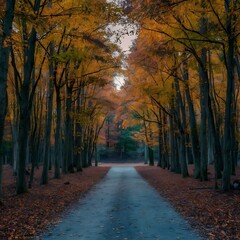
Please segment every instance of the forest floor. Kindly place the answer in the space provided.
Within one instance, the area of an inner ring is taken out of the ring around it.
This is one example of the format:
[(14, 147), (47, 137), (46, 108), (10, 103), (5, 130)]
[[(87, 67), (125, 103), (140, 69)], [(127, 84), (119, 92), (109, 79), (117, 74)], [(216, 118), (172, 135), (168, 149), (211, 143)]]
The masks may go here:
[[(214, 190), (214, 179), (213, 170), (210, 166), (209, 173), (209, 181), (203, 182), (193, 179), (193, 168), (189, 167), (190, 177), (186, 178), (182, 178), (180, 174), (173, 173), (168, 170), (164, 170), (158, 167), (137, 166), (136, 169), (165, 199), (169, 200), (173, 207), (187, 219), (193, 227), (198, 229), (206, 235), (206, 239), (213, 240), (235, 240), (240, 239), (240, 190), (233, 190), (228, 193), (224, 193), (220, 190)], [(236, 176), (232, 179), (240, 179), (240, 170), (238, 167)], [(220, 180), (218, 185), (221, 186)]]
[[(80, 198), (84, 196), (89, 189), (105, 176), (112, 164), (102, 164), (100, 168), (91, 167), (79, 173), (64, 175), (59, 180), (53, 179), (51, 171), (49, 184), (45, 186), (39, 186), (41, 169), (36, 170), (33, 186), (26, 194), (16, 196), (15, 191), (15, 179), (9, 166), (4, 166), (4, 180), (3, 184), (4, 200), (4, 205), (0, 207), (0, 240), (22, 239), (30, 239), (52, 224), (57, 222), (62, 213)], [(192, 174), (192, 166), (189, 167), (190, 177), (183, 179), (180, 174), (175, 174), (157, 167), (150, 167), (139, 164), (134, 164), (139, 173), (165, 198), (170, 201), (173, 207), (179, 211), (190, 223), (193, 227), (198, 229), (206, 235), (206, 239), (213, 240), (223, 240), (221, 239), (235, 240), (240, 239), (240, 190), (235, 190), (228, 193), (224, 193), (219, 190), (214, 190), (214, 180), (213, 169), (209, 168), (209, 181), (203, 182), (193, 179)], [(232, 179), (240, 179), (240, 169), (237, 169), (237, 175)]]
[(37, 234), (47, 227), (58, 221), (61, 214), (80, 198), (84, 196), (89, 189), (104, 177), (110, 168), (108, 167), (91, 167), (83, 170), (83, 172), (79, 172), (72, 174), (62, 175), (61, 179), (53, 179), (53, 174), (50, 170), (50, 175), (49, 184), (45, 185), (40, 185), (41, 168), (36, 171), (33, 186), (28, 193), (17, 196), (15, 192), (15, 177), (13, 177), (11, 167), (9, 166), (4, 166), (3, 187), (3, 191), (4, 195), (3, 204), (0, 208), (0, 240), (22, 239), (20, 240), (31, 239)]

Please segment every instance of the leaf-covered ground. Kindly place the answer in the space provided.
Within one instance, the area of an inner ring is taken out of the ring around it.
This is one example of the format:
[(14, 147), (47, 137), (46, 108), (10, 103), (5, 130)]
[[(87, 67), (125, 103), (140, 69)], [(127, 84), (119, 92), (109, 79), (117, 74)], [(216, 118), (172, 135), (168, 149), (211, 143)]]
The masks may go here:
[(65, 175), (58, 180), (51, 178), (48, 185), (41, 186), (39, 185), (41, 170), (37, 170), (36, 175), (32, 189), (30, 189), (28, 193), (16, 196), (15, 191), (14, 177), (12, 176), (10, 167), (5, 167), (4, 172), (4, 185), (3, 189), (4, 193), (4, 205), (0, 207), (0, 240), (22, 239), (20, 240), (30, 239), (35, 235), (58, 220), (60, 215), (73, 203), (81, 197), (108, 172), (109, 167), (101, 167), (97, 168), (93, 167), (86, 169), (82, 172)]
[[(178, 174), (171, 173), (170, 171), (161, 169), (158, 167), (137, 166), (136, 168), (141, 175), (156, 189), (160, 192), (162, 196), (169, 200), (176, 209), (188, 219), (192, 226), (199, 229), (200, 233), (204, 234), (206, 239), (213, 240), (233, 240), (240, 239), (240, 190), (235, 190), (228, 193), (224, 193), (219, 190), (218, 191), (214, 190), (213, 170), (209, 172), (210, 181), (206, 182), (201, 182), (190, 177), (184, 179)], [(233, 178), (240, 179), (240, 172), (238, 168), (237, 175)]]
[[(66, 175), (59, 180), (55, 180), (50, 177), (50, 181), (48, 185), (44, 186), (39, 185), (41, 169), (36, 171), (33, 187), (28, 193), (22, 195), (16, 196), (15, 191), (14, 178), (9, 167), (5, 167), (4, 172), (4, 205), (0, 207), (0, 240), (10, 239), (30, 239), (47, 227), (58, 221), (61, 214), (72, 204), (82, 196), (108, 172), (109, 168), (105, 166), (97, 168), (93, 167), (83, 170), (85, 172)], [(210, 240), (231, 240), (240, 239), (240, 191), (236, 190), (228, 193), (223, 193), (219, 190), (215, 191), (212, 171), (209, 172), (210, 181), (206, 182), (199, 182), (191, 177), (183, 179), (179, 174), (175, 174), (157, 167), (137, 166), (136, 168), (143, 177), (160, 192), (162, 196), (169, 200), (176, 209), (187, 218), (193, 227), (195, 227)], [(238, 169), (235, 179), (240, 179), (240, 170)], [(190, 167), (190, 174), (192, 169)]]

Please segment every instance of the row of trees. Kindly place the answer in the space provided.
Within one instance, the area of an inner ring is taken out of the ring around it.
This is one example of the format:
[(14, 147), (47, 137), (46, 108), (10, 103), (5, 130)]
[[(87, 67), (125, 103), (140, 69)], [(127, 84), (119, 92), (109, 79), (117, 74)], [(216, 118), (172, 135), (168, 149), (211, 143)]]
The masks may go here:
[[(0, 150), (3, 142), (5, 115), (8, 114), (11, 123), (13, 146), (13, 165), (17, 178), (16, 193), (24, 193), (27, 189), (25, 174), (27, 164), (31, 163), (30, 178), (30, 187), (34, 174), (34, 168), (43, 161), (43, 169), (41, 183), (45, 185), (48, 181), (48, 170), (54, 164), (54, 177), (59, 178), (61, 169), (63, 173), (72, 172), (75, 168), (79, 171), (84, 167), (91, 165), (91, 161), (96, 151), (97, 138), (106, 118), (107, 114), (113, 107), (114, 86), (111, 81), (114, 74), (114, 70), (120, 66), (120, 55), (112, 53), (120, 50), (116, 46), (108, 41), (106, 27), (108, 23), (116, 21), (121, 15), (120, 10), (113, 4), (101, 0), (89, 1), (81, 0), (77, 1), (69, 0), (60, 1), (42, 0), (23, 0), (19, 1), (9, 0), (4, 2), (1, 12), (0, 79)], [(2, 161), (0, 167), (0, 196), (2, 196)], [(53, 145), (54, 143), (54, 154), (51, 154)]]
[(230, 189), (231, 174), (234, 174), (238, 158), (239, 146), (239, 118), (238, 114), (240, 67), (239, 63), (240, 5), (239, 1), (230, 0), (218, 1), (207, 0), (181, 1), (133, 1), (128, 3), (129, 17), (138, 22), (139, 36), (128, 59), (128, 80), (124, 88), (126, 93), (125, 100), (129, 92), (133, 93), (125, 102), (133, 116), (132, 125), (138, 121), (142, 122), (142, 132), (136, 133), (136, 138), (144, 140), (149, 150), (150, 164), (153, 164), (153, 146), (158, 144), (159, 152), (159, 166), (169, 168), (173, 171), (181, 173), (183, 177), (188, 176), (188, 163), (194, 163), (194, 176), (204, 181), (208, 179), (208, 163), (214, 163), (216, 186), (218, 178), (222, 177), (222, 188), (225, 192)]

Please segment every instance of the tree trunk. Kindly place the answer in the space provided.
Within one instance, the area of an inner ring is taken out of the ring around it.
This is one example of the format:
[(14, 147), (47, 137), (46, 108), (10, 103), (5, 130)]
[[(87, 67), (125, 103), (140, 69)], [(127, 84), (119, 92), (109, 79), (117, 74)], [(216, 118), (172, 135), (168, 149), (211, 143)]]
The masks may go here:
[(52, 58), (54, 53), (53, 43), (51, 42), (49, 47), (50, 55), (49, 74), (48, 91), (47, 98), (48, 96), (47, 103), (47, 113), (45, 125), (44, 144), (43, 166), (43, 168), (41, 180), (41, 184), (47, 184), (48, 182), (48, 172), (50, 159), (51, 143), (50, 141), (52, 128), (52, 119), (53, 103), (53, 99), (54, 87), (53, 83), (54, 69)]
[(154, 166), (154, 153), (152, 148), (148, 146), (149, 161), (149, 166)]
[(169, 170), (169, 152), (168, 145), (169, 147), (168, 140), (168, 135), (166, 125), (167, 127), (167, 117), (165, 113), (163, 111), (163, 122), (162, 126), (163, 138), (163, 164), (165, 168), (166, 166)]
[(86, 142), (85, 141), (87, 140), (84, 139), (84, 143), (83, 146), (84, 146), (82, 154), (82, 167), (84, 168), (88, 167), (88, 146)]
[[(178, 141), (177, 138), (177, 129), (174, 118), (175, 112), (174, 96), (172, 93), (171, 101), (170, 106), (171, 104), (171, 109), (170, 111), (171, 115), (169, 119), (170, 125), (170, 145), (171, 149), (170, 160), (170, 169), (172, 172), (181, 173), (181, 171), (179, 161)], [(172, 88), (174, 88), (173, 85)]]
[(28, 136), (30, 122), (30, 118), (28, 110), (28, 107), (26, 102), (21, 101), (20, 104), (20, 114), (19, 133), (19, 161), (18, 165), (17, 184), (17, 194), (23, 193), (27, 191), (26, 181), (25, 176), (27, 154)]
[[(206, 87), (207, 82), (206, 84), (207, 79), (204, 76), (204, 74), (201, 67), (199, 68), (200, 82), (200, 99), (201, 117), (200, 136), (200, 154), (201, 162), (201, 180), (204, 181), (208, 180), (207, 170), (208, 168), (207, 162), (208, 164), (207, 153), (207, 119), (206, 104), (207, 100), (205, 99), (209, 96), (206, 96), (206, 92), (207, 88)], [(204, 66), (205, 65), (206, 67), (207, 57), (207, 50), (208, 49), (204, 48), (202, 50), (202, 54), (201, 58)]]
[[(205, 85), (205, 96), (204, 94), (205, 102), (206, 112), (209, 125), (208, 126), (208, 131), (210, 131), (212, 135), (214, 150), (213, 155), (214, 153), (215, 167), (215, 188), (217, 188), (217, 179), (220, 173), (219, 170), (219, 164), (222, 160), (222, 155), (221, 150), (220, 141), (219, 137), (217, 133), (212, 106), (211, 99), (209, 95), (209, 80), (206, 61), (206, 52), (205, 54), (206, 49), (202, 48), (202, 54), (200, 58), (195, 54), (195, 57), (199, 64), (200, 70), (201, 79)], [(207, 22), (207, 20), (203, 15), (200, 20), (200, 33), (203, 34), (206, 32)], [(203, 7), (204, 9), (204, 5), (203, 3)]]
[(14, 115), (13, 119), (12, 128), (12, 132), (13, 148), (13, 175), (16, 176), (17, 174), (17, 167), (19, 160), (18, 161), (19, 155), (19, 143), (18, 139), (19, 135), (19, 123), (18, 116), (14, 116), (17, 115), (18, 115), (15, 111), (17, 111), (18, 110), (14, 110)]
[(233, 109), (234, 101), (234, 91), (235, 93), (234, 86), (234, 44), (235, 40), (233, 36), (234, 34), (233, 27), (234, 25), (232, 13), (232, 0), (225, 0), (225, 4), (227, 16), (226, 23), (226, 28), (228, 35), (228, 39), (227, 62), (227, 89), (226, 94), (225, 113), (224, 136), (224, 142), (223, 146), (224, 152), (224, 166), (222, 183), (222, 187), (224, 191), (230, 191), (230, 186), (232, 167), (232, 162), (235, 162), (232, 158), (234, 155), (234, 144), (232, 139), (234, 136), (234, 129), (233, 131), (234, 123), (234, 113)]
[(35, 108), (37, 106), (34, 106), (34, 115), (33, 117), (32, 124), (31, 124), (33, 129), (32, 130), (30, 136), (30, 140), (29, 144), (30, 152), (31, 168), (30, 176), (29, 178), (28, 187), (31, 188), (33, 180), (35, 167), (37, 154), (37, 145), (36, 138), (38, 121), (36, 109)]
[(93, 127), (91, 127), (89, 135), (88, 146), (89, 144), (88, 157), (88, 166), (92, 166), (92, 160), (94, 153), (94, 141), (95, 137), (94, 136), (94, 132)]
[(55, 153), (54, 170), (54, 178), (59, 179), (60, 177), (60, 163), (62, 151), (61, 150), (61, 140), (62, 142), (61, 135), (61, 101), (60, 92), (60, 88), (55, 86), (56, 92), (56, 105), (57, 103), (56, 109), (57, 107), (56, 113), (57, 111), (56, 120), (55, 138)]
[[(179, 83), (177, 79), (175, 79), (174, 84), (176, 92), (175, 104), (176, 106), (175, 115), (174, 113), (176, 123), (178, 127), (179, 133), (179, 138), (178, 136), (179, 144), (179, 154), (181, 170), (182, 177), (186, 177), (189, 175), (188, 173), (186, 153), (186, 139), (185, 135), (186, 129), (186, 119), (185, 108), (183, 104), (182, 97), (180, 91)], [(182, 115), (182, 120), (181, 118)]]
[(97, 144), (95, 142), (94, 146), (95, 158), (95, 167), (97, 167), (99, 162), (99, 153), (97, 148)]
[[(213, 147), (213, 137), (210, 130), (209, 132), (208, 130), (208, 145), (207, 149), (208, 153), (207, 152), (208, 158), (207, 156), (208, 162), (208, 164), (213, 164), (214, 162)], [(208, 121), (208, 126), (210, 125), (209, 122), (209, 118)]]
[[(161, 122), (158, 122), (158, 157), (159, 157), (158, 161), (158, 165), (159, 167), (164, 168), (163, 163), (163, 157), (162, 148), (163, 150), (162, 135), (163, 135), (162, 132), (162, 126)], [(160, 113), (160, 110), (159, 111)]]
[[(201, 173), (201, 180), (205, 182), (208, 178), (207, 171), (208, 166), (207, 151), (207, 107), (209, 94), (210, 93), (206, 91), (209, 90), (207, 84), (209, 84), (208, 80), (209, 79), (204, 76), (204, 70), (206, 69), (207, 63), (207, 50), (206, 48), (202, 48), (201, 53), (201, 58), (202, 64), (205, 68), (203, 70), (201, 66), (199, 66), (200, 88), (200, 100), (201, 116), (200, 137), (200, 143)], [(207, 30), (207, 26), (208, 20), (204, 15), (205, 15), (204, 11), (201, 18), (200, 19), (200, 32), (201, 34), (205, 34)], [(202, 5), (203, 11), (205, 7), (203, 2), (202, 1)]]
[(213, 152), (215, 164), (215, 188), (217, 188), (217, 180), (220, 176), (221, 175), (220, 166), (219, 164), (222, 160), (222, 155), (220, 142), (220, 138), (218, 134), (217, 133), (212, 106), (211, 99), (209, 95), (209, 83), (208, 74), (206, 69), (206, 65), (201, 61), (199, 61), (200, 69), (200, 71), (202, 75), (203, 81), (204, 81), (206, 90), (205, 91), (206, 107), (208, 123), (208, 131), (210, 131), (212, 136), (213, 146)]
[[(14, 16), (15, 0), (7, 0), (6, 3), (6, 10), (5, 15), (3, 19), (3, 27), (2, 25), (3, 32), (1, 33), (0, 48), (0, 107), (0, 159), (2, 158), (1, 152), (4, 130), (4, 126), (5, 118), (7, 110), (7, 81), (8, 71), (9, 61), (10, 47), (8, 44), (6, 47), (6, 40), (10, 38), (11, 36), (12, 28), (12, 24)], [(1, 160), (0, 161), (0, 203), (2, 200), (2, 160)]]
[(73, 84), (66, 84), (66, 90), (67, 94), (66, 103), (66, 110), (65, 129), (65, 145), (64, 164), (64, 173), (66, 173), (68, 171), (72, 173), (74, 172), (73, 159), (73, 123), (71, 115), (72, 111), (72, 98)]
[(187, 101), (189, 114), (190, 130), (191, 146), (194, 164), (194, 176), (196, 179), (200, 178), (200, 150), (198, 134), (197, 129), (197, 125), (196, 120), (194, 107), (193, 102), (191, 97), (188, 82), (189, 78), (188, 71), (188, 67), (187, 62), (185, 59), (183, 62), (183, 68), (184, 76), (183, 76), (185, 83), (185, 93)]
[[(75, 139), (75, 152), (76, 152), (75, 156), (76, 160), (76, 165), (77, 171), (82, 171), (82, 127), (80, 122), (78, 121), (80, 120), (76, 120), (76, 124), (75, 129), (76, 127), (75, 134), (76, 134)], [(79, 93), (80, 93), (77, 99), (76, 108), (76, 109), (75, 113), (78, 114), (80, 112), (81, 108), (81, 86), (79, 86)]]
[(239, 60), (238, 55), (235, 55), (234, 59), (236, 68), (236, 71), (238, 76), (239, 82), (240, 80), (240, 64)]
[(82, 171), (82, 148), (81, 150), (82, 146), (82, 129), (80, 123), (76, 123), (76, 135), (75, 144), (75, 148), (76, 156), (75, 154), (76, 160), (76, 165), (77, 171)]
[(23, 32), (23, 40), (27, 42), (27, 44), (24, 48), (24, 78), (23, 83), (21, 87), (20, 93), (21, 97), (19, 100), (20, 111), (19, 134), (19, 162), (18, 166), (17, 187), (16, 189), (18, 194), (26, 192), (27, 188), (26, 187), (25, 172), (25, 168), (27, 153), (27, 149), (28, 139), (30, 127), (30, 119), (32, 104), (30, 96), (30, 89), (32, 73), (33, 73), (34, 61), (36, 42), (36, 31), (33, 27), (29, 38), (27, 40), (26, 25), (25, 19), (22, 20)]
[(0, 207), (2, 205), (2, 201), (3, 195), (2, 186), (3, 172), (3, 156), (2, 158), (1, 149), (0, 151)]

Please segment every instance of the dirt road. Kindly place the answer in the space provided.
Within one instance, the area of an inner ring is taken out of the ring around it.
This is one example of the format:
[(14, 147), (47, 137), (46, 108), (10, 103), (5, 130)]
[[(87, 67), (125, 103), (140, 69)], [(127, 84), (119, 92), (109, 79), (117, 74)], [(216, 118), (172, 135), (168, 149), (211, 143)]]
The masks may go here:
[(196, 240), (200, 238), (197, 233), (192, 230), (189, 225), (155, 190), (138, 174), (134, 168), (129, 166), (123, 167), (112, 167), (106, 177), (89, 192), (85, 198), (80, 200), (62, 219), (57, 225), (53, 227), (43, 236), (39, 239), (50, 240), (56, 239), (61, 240), (112, 240), (116, 239), (121, 240), (172, 240), (176, 239), (191, 240)]

